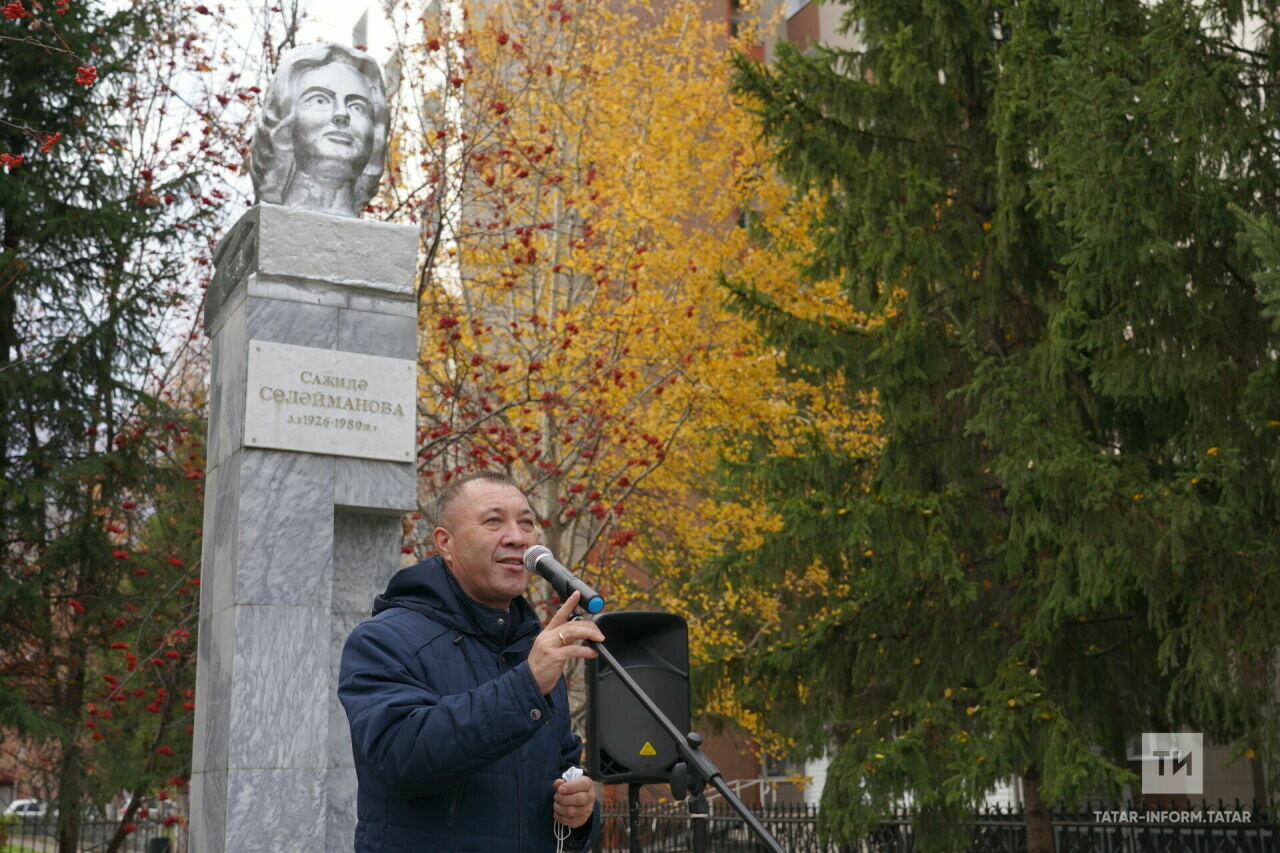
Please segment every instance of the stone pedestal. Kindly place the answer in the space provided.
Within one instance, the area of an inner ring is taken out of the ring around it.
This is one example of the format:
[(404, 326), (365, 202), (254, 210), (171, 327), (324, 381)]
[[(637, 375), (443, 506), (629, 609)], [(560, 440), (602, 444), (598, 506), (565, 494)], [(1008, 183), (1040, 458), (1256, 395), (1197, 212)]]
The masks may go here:
[(219, 247), (204, 320), (213, 345), (192, 791), (192, 851), (204, 852), (350, 851), (355, 825), (355, 776), (346, 721), (335, 692), (341, 646), (399, 565), (400, 516), (416, 507), (413, 436), (416, 341), (416, 229), (262, 204), (248, 211)]

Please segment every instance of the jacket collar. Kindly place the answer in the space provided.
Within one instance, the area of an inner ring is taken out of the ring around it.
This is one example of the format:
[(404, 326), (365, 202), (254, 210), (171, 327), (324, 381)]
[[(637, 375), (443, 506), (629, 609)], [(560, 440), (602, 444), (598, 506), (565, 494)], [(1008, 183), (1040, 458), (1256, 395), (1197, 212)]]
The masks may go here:
[(511, 646), (522, 644), (522, 640), (538, 632), (540, 623), (533, 609), (522, 596), (514, 599), (507, 611), (493, 609), (475, 601), (465, 594), (440, 556), (436, 554), (409, 568), (402, 569), (393, 576), (385, 592), (374, 600), (373, 616), (392, 607), (402, 607), (419, 612), (455, 630), (479, 639), (486, 645), (499, 651)]

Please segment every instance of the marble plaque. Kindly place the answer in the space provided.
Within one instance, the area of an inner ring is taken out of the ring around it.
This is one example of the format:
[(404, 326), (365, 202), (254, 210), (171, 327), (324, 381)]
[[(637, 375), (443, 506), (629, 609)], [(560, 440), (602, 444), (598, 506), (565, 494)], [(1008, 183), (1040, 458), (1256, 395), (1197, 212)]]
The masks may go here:
[(248, 345), (247, 392), (244, 446), (402, 462), (412, 462), (414, 449), (416, 364), (411, 360), (253, 340)]

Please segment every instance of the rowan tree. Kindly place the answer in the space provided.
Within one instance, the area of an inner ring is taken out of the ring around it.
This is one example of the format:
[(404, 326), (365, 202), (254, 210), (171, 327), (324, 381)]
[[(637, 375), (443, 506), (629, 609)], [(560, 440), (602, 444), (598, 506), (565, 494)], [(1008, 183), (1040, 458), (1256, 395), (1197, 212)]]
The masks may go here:
[[(578, 564), (625, 600), (637, 590), (617, 571), (618, 561), (647, 536), (652, 538), (698, 494), (694, 473), (712, 467), (724, 422), (731, 417), (776, 419), (771, 364), (754, 350), (751, 327), (724, 310), (717, 274), (744, 261), (754, 247), (739, 218), (770, 178), (749, 117), (729, 97), (725, 24), (706, 21), (697, 3), (610, 4), (518, 1), (485, 8), (447, 7), (441, 16), (403, 22), (401, 96), (414, 105), (394, 147), (391, 185), (382, 203), (389, 216), (421, 223), (426, 251), (419, 282), (422, 340), (420, 463), (426, 495), (445, 478), (473, 468), (505, 468), (528, 486), (543, 524), (543, 541), (567, 564)], [(629, 561), (641, 591), (656, 586), (635, 558)], [(430, 540), (421, 518), (411, 541)]]
[[(1275, 578), (1280, 568), (1280, 331), (1275, 322), (1276, 233), (1264, 214), (1278, 196), (1275, 9), (1262, 3), (1049, 1), (1032, 3), (848, 2), (845, 20), (861, 41), (856, 50), (780, 48), (775, 66), (738, 62), (740, 91), (752, 98), (796, 192), (818, 197), (811, 281), (837, 281), (850, 311), (882, 321), (803, 316), (743, 279), (733, 283), (741, 306), (786, 354), (788, 369), (839, 383), (844, 419), (878, 416), (881, 445), (854, 446), (813, 419), (806, 440), (780, 446), (765, 434), (745, 435), (750, 451), (732, 462), (729, 486), (763, 494), (782, 524), (760, 544), (747, 539), (705, 567), (705, 582), (740, 589), (783, 586), (786, 634), (723, 647), (721, 672), (738, 699), (809, 752), (832, 751), (821, 820), (834, 837), (851, 843), (894, 807), (911, 801), (923, 849), (966, 845), (967, 817), (999, 779), (1022, 777), (1031, 851), (1053, 849), (1047, 804), (1116, 793), (1136, 781), (1125, 765), (1125, 742), (1143, 731), (1194, 730), (1233, 747), (1238, 760), (1266, 759), (1273, 780), (1280, 746), (1274, 671), (1280, 626)], [(736, 638), (753, 640), (754, 625), (744, 617)]]
[[(776, 353), (748, 322), (726, 310), (723, 271), (748, 271), (758, 286), (816, 312), (830, 292), (792, 293), (798, 255), (807, 248), (802, 222), (812, 206), (790, 203), (751, 117), (730, 94), (730, 54), (751, 48), (752, 32), (744, 26), (736, 40), (695, 1), (592, 3), (575, 0), (516, 0), (477, 7), (447, 5), (440, 17), (422, 17), (419, 6), (406, 7), (398, 50), (402, 124), (393, 143), (388, 191), (375, 205), (385, 216), (422, 225), (424, 257), (419, 280), (421, 342), (419, 464), (424, 504), (441, 483), (464, 470), (505, 469), (526, 487), (543, 526), (542, 542), (607, 594), (610, 608), (655, 607), (683, 614), (693, 624), (691, 656), (697, 665), (723, 636), (730, 608), (775, 625), (777, 613), (767, 594), (728, 602), (715, 590), (689, 588), (691, 568), (728, 538), (771, 528), (775, 521), (755, 493), (709, 501), (718, 458), (740, 446), (739, 429), (753, 428), (784, 436), (793, 430), (788, 377), (776, 374)], [(731, 691), (707, 685), (709, 716), (738, 723), (765, 739), (772, 734), (733, 700)], [(405, 552), (420, 557), (429, 549), (431, 518), (416, 514), (406, 530)], [(747, 225), (768, 210), (776, 231), (768, 240)]]

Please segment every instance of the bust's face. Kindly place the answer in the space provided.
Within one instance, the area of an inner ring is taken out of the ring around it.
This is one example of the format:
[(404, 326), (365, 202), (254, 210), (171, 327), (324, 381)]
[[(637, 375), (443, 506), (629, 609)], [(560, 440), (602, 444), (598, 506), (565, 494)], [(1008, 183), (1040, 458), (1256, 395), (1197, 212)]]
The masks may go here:
[(369, 162), (373, 141), (373, 109), (368, 82), (351, 66), (337, 62), (331, 62), (302, 72), (298, 79), (293, 131), (294, 151), (298, 170), (306, 173), (335, 180), (354, 180)]

